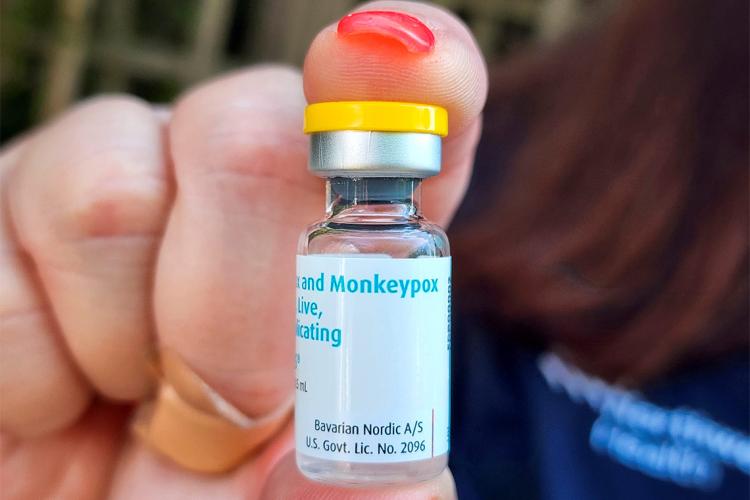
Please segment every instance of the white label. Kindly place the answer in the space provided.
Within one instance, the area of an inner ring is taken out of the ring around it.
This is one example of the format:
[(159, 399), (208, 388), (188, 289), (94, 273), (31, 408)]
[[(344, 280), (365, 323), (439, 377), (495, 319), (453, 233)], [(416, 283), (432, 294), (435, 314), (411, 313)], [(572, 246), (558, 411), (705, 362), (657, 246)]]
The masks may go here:
[(404, 259), (375, 256), (314, 255), (297, 257), (296, 392), (295, 427), (297, 451), (309, 456), (351, 462), (401, 462), (427, 459), (447, 453), (449, 448), (450, 323), (451, 257)]

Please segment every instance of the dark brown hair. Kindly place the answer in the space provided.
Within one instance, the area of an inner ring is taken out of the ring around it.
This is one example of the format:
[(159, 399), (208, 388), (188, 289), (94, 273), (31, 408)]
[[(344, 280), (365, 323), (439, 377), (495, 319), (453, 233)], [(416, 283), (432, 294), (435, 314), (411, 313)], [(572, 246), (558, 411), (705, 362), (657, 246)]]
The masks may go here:
[(684, 363), (748, 345), (748, 5), (746, 0), (642, 0), (627, 3), (604, 24), (560, 47), (503, 64), (493, 77), (476, 171), (482, 184), (498, 185), (497, 190), (484, 192), (482, 209), (455, 226), (452, 237), (458, 284), (466, 300), (494, 318), (533, 325), (551, 346), (564, 352), (584, 368), (610, 379), (636, 383)]

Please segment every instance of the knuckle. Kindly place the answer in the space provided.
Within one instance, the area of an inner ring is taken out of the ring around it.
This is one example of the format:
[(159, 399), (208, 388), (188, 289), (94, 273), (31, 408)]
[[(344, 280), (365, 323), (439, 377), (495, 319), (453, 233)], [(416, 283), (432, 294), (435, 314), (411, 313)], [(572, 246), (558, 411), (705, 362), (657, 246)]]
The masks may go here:
[(73, 239), (128, 236), (149, 236), (157, 234), (163, 225), (169, 197), (169, 190), (165, 179), (142, 172), (138, 161), (125, 151), (110, 150), (103, 154), (88, 157), (79, 166), (85, 171), (98, 171), (99, 175), (84, 182), (70, 193), (61, 211), (59, 228)]
[(196, 89), (184, 97), (176, 107), (173, 117), (170, 137), (175, 159), (175, 168), (181, 173), (238, 173), (256, 174), (265, 169), (275, 169), (282, 163), (299, 160), (307, 152), (307, 139), (302, 132), (301, 118), (305, 103), (299, 70), (278, 66), (254, 68)]
[[(102, 237), (152, 235), (160, 230), (170, 198), (170, 184), (167, 172), (161, 126), (155, 114), (147, 104), (137, 98), (121, 95), (103, 95), (83, 102), (64, 115), (39, 137), (22, 162), (21, 174), (18, 178), (19, 189), (13, 189), (22, 219), (42, 221), (42, 226), (34, 225), (39, 231), (24, 231), (34, 239), (44, 239), (44, 235), (57, 239), (70, 240)], [(33, 202), (32, 198), (46, 198), (46, 203)]]
[(67, 122), (71, 120), (89, 119), (92, 115), (100, 116), (103, 112), (109, 115), (113, 124), (126, 120), (132, 116), (140, 117), (145, 114), (150, 115), (153, 111), (148, 103), (137, 97), (125, 94), (101, 94), (86, 99), (78, 103), (60, 119), (60, 122)]

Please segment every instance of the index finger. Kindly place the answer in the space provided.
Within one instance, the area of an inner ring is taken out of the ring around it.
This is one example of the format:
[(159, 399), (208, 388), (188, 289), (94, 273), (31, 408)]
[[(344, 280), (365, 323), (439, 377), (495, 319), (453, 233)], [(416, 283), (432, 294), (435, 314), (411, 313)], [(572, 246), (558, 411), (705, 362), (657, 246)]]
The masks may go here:
[(311, 45), (304, 66), (304, 82), (305, 94), (309, 102), (360, 100), (404, 101), (438, 105), (447, 109), (449, 117), (449, 134), (444, 144), (442, 174), (425, 181), (423, 210), (427, 217), (441, 224), (447, 224), (462, 198), (470, 177), (474, 153), (481, 129), (481, 112), (486, 99), (488, 83), (487, 71), (482, 55), (469, 30), (458, 18), (449, 12), (433, 5), (399, 1), (379, 1), (365, 4), (357, 8), (353, 14), (322, 30)]
[[(450, 121), (450, 136), (459, 135), (480, 115), (487, 95), (487, 71), (482, 55), (468, 28), (453, 14), (433, 5), (400, 1), (377, 1), (364, 4), (356, 9), (353, 16), (324, 28), (313, 41), (306, 57), (304, 68), (304, 90), (309, 102), (356, 100), (377, 100), (414, 102), (440, 105), (447, 109)], [(416, 46), (410, 41), (415, 38), (423, 41)], [(366, 19), (356, 20), (363, 13), (369, 13)], [(407, 14), (400, 17), (393, 14)]]

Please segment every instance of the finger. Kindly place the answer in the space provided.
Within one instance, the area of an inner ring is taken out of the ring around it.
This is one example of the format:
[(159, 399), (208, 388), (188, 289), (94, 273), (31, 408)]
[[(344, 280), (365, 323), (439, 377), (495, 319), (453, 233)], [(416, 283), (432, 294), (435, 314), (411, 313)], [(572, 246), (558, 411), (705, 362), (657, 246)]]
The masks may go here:
[[(65, 348), (50, 314), (46, 300), (38, 285), (31, 261), (15, 240), (5, 203), (0, 210), (0, 327), (0, 397), (0, 427), (18, 436), (29, 437), (67, 426), (80, 416), (88, 404), (91, 392), (89, 386), (76, 370), (66, 353)], [(6, 201), (7, 181), (29, 141), (25, 140), (0, 154), (0, 186), (3, 190), (2, 201)]]
[(95, 402), (78, 423), (60, 432), (37, 439), (12, 442), (3, 435), (0, 439), (0, 486), (3, 499), (73, 499), (80, 500), (105, 498), (111, 476), (120, 450), (128, 412), (123, 408)]
[(298, 470), (293, 453), (289, 453), (285, 458), (280, 461), (269, 478), (261, 496), (262, 499), (286, 500), (343, 500), (347, 499), (368, 500), (386, 500), (451, 499), (456, 498), (455, 486), (449, 470), (445, 469), (442, 474), (430, 480), (411, 484), (380, 486), (372, 486), (349, 488), (334, 486), (312, 481), (303, 476)]
[(217, 391), (249, 415), (260, 415), (272, 411), (291, 397), (293, 385), (293, 319), (289, 312), (294, 299), (294, 251), (299, 233), (323, 207), (323, 190), (320, 182), (306, 172), (308, 142), (301, 129), (304, 100), (300, 75), (294, 70), (268, 66), (238, 73), (202, 86), (184, 97), (174, 110), (169, 132), (178, 190), (160, 253), (155, 293), (157, 326), (161, 343), (178, 354)]
[(146, 364), (152, 333), (150, 290), (155, 255), (170, 198), (170, 191), (159, 120), (146, 104), (128, 97), (107, 97), (93, 100), (78, 107), (38, 134), (12, 178), (9, 193), (11, 213), (21, 246), (31, 255), (66, 343), (81, 370), (96, 388), (109, 398), (134, 399), (145, 393), (148, 382)]
[[(304, 68), (305, 93), (309, 102), (352, 100), (381, 100), (416, 102), (440, 105), (448, 109), (450, 134), (444, 144), (443, 174), (424, 183), (424, 211), (429, 218), (445, 224), (457, 207), (468, 183), (474, 153), (481, 127), (480, 116), (487, 94), (487, 71), (480, 51), (466, 26), (449, 12), (427, 4), (393, 1), (366, 3), (356, 11), (393, 11), (409, 14), (425, 25), (434, 36), (434, 46), (416, 53), (408, 42), (414, 28), (394, 26), (389, 19), (369, 21), (365, 27), (340, 29), (337, 24), (328, 25), (313, 41), (306, 58)], [(382, 23), (387, 23), (387, 29), (372, 29)]]

